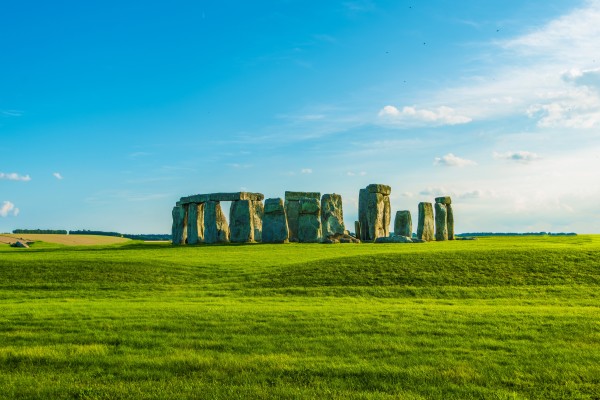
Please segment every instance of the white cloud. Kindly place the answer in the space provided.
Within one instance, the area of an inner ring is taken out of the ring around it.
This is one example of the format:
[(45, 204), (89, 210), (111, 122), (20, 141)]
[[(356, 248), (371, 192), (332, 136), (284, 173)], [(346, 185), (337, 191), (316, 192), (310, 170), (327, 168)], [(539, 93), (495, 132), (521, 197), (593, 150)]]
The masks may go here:
[(60, 180), (64, 179), (62, 175), (58, 172), (54, 172), (52, 175), (57, 179)]
[(304, 174), (310, 174), (314, 171), (312, 169), (308, 168), (303, 168), (305, 169), (301, 169), (301, 173)]
[(23, 112), (18, 110), (0, 110), (0, 115), (8, 117), (19, 117), (23, 115)]
[(396, 124), (426, 124), (438, 126), (441, 125), (453, 125), (469, 123), (472, 119), (462, 115), (457, 114), (455, 110), (449, 107), (445, 106), (438, 107), (432, 110), (428, 109), (421, 109), (411, 106), (405, 106), (401, 110), (391, 105), (387, 105), (379, 111), (378, 116), (384, 121)]
[(16, 208), (14, 204), (9, 201), (4, 201), (2, 206), (0, 208), (0, 217), (6, 217), (10, 215), (11, 214), (15, 216), (19, 215), (20, 209)]
[(30, 181), (31, 179), (29, 175), (21, 175), (17, 173), (4, 173), (0, 172), (0, 180), (5, 179), (5, 180), (20, 181)]
[(514, 161), (524, 163), (528, 163), (534, 161), (539, 160), (541, 157), (535, 153), (526, 151), (518, 151), (514, 152), (499, 153), (495, 152), (493, 154), (494, 158), (499, 159)]
[(470, 166), (478, 164), (471, 160), (461, 158), (449, 152), (447, 155), (440, 157), (436, 157), (434, 160), (434, 165), (438, 166), (459, 167)]
[(357, 173), (356, 173), (352, 171), (348, 171), (347, 174), (347, 176), (354, 176), (358, 175), (361, 176), (365, 176), (367, 175), (366, 171), (361, 171)]

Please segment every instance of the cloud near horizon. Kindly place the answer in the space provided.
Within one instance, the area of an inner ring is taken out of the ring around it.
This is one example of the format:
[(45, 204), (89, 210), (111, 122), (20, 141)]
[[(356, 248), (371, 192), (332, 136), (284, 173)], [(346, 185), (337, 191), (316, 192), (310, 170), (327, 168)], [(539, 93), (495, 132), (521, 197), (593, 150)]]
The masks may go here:
[(0, 172), (0, 180), (5, 179), (3, 180), (20, 181), (30, 181), (31, 179), (32, 178), (28, 175), (21, 175), (17, 173), (4, 173)]
[(15, 206), (12, 202), (8, 201), (4, 201), (1, 207), (0, 208), (0, 217), (6, 217), (11, 214), (16, 217), (19, 213), (21, 211), (17, 208)]
[(416, 124), (431, 124), (436, 126), (445, 125), (453, 125), (469, 123), (473, 120), (466, 116), (460, 115), (452, 108), (446, 106), (442, 106), (434, 109), (419, 109), (413, 106), (405, 106), (401, 110), (391, 105), (387, 105), (378, 112), (378, 117), (384, 121), (396, 124)]
[(527, 151), (518, 151), (514, 152), (499, 153), (495, 152), (494, 151), (493, 156), (496, 159), (500, 159), (519, 162), (522, 163), (529, 163), (541, 159), (541, 157), (535, 153)]
[(434, 166), (460, 167), (471, 166), (478, 164), (474, 161), (462, 158), (456, 156), (452, 153), (449, 153), (441, 157), (436, 157), (434, 160)]
[(62, 175), (58, 172), (54, 172), (52, 175), (57, 179), (60, 180), (64, 179)]

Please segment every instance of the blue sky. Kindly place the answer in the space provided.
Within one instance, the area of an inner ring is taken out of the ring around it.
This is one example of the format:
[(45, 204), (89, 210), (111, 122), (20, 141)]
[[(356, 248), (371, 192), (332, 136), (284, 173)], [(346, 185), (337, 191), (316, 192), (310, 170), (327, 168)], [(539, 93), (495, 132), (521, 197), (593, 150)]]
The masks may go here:
[(357, 214), (358, 190), (372, 182), (392, 185), (392, 211), (409, 209), (416, 220), (417, 203), (442, 195), (453, 195), (457, 231), (553, 231), (600, 232), (600, 1), (445, 0), (417, 1), (159, 1), (46, 2), (25, 0), (3, 4), (0, 21), (0, 232), (20, 228), (93, 229), (137, 233), (169, 233), (171, 207), (180, 196), (198, 193), (244, 190), (263, 193), (268, 197), (283, 197), (285, 190), (335, 192), (343, 195), (346, 224), (352, 227)]

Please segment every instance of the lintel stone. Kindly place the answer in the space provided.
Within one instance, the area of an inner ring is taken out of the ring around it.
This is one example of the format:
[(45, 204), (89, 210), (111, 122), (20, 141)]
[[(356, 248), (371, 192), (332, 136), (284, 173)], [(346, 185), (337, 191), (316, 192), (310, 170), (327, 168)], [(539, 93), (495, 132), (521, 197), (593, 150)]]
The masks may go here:
[(387, 185), (379, 184), (371, 184), (367, 186), (367, 189), (369, 193), (378, 193), (389, 196), (391, 193), (391, 187)]
[(443, 196), (441, 197), (436, 197), (435, 200), (436, 203), (448, 205), (452, 203), (451, 201), (451, 197), (449, 196)]
[(203, 203), (209, 201), (235, 201), (242, 200), (261, 201), (264, 199), (264, 195), (260, 193), (242, 192), (234, 192), (230, 193), (220, 193), (200, 194), (183, 197), (179, 200), (181, 204), (193, 203)]
[(315, 199), (320, 200), (321, 196), (322, 195), (318, 192), (299, 192), (285, 191), (285, 200), (288, 201), (298, 201), (302, 198), (311, 198)]

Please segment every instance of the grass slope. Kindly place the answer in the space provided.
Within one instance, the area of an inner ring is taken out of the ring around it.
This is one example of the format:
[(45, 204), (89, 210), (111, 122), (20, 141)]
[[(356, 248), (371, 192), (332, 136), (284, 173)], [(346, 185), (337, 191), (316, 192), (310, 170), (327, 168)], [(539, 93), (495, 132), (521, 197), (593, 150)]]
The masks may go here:
[(20, 399), (217, 398), (362, 398), (372, 399), (487, 398), (600, 398), (600, 236), (563, 237), (487, 238), (471, 242), (463, 241), (409, 245), (268, 245), (173, 247), (167, 245), (133, 243), (108, 247), (49, 247), (35, 244), (30, 250), (0, 248), (0, 398)]

